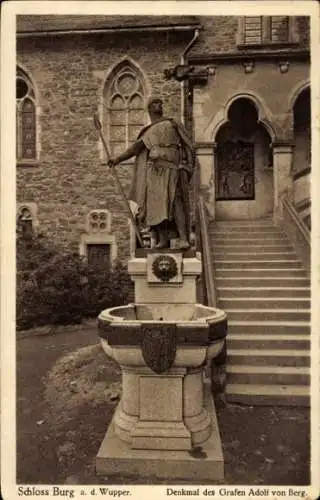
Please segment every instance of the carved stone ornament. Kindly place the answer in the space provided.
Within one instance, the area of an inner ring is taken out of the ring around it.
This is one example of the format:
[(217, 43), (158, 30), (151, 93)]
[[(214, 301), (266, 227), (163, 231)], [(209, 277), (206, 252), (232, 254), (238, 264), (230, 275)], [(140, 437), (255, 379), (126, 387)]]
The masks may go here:
[(279, 68), (281, 73), (287, 73), (289, 69), (289, 62), (287, 61), (281, 61), (279, 64)]
[(172, 279), (178, 275), (178, 269), (176, 261), (172, 256), (168, 255), (160, 255), (156, 257), (152, 265), (152, 270), (155, 276), (164, 282), (168, 282)]
[(244, 69), (245, 73), (250, 74), (248, 73), (252, 73), (254, 69), (254, 65), (255, 65), (253, 61), (245, 61), (243, 64)]
[(148, 367), (154, 372), (159, 374), (168, 371), (171, 367), (175, 359), (176, 353), (176, 329), (175, 325), (159, 325), (151, 325), (150, 328), (144, 327), (142, 328), (143, 332), (143, 336), (141, 348), (143, 357)]

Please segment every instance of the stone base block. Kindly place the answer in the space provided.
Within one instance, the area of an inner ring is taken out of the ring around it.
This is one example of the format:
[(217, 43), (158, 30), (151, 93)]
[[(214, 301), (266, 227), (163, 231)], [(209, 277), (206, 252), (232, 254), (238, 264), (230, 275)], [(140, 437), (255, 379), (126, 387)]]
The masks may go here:
[(125, 476), (138, 476), (143, 479), (152, 476), (159, 479), (197, 481), (223, 481), (224, 475), (224, 462), (216, 414), (211, 394), (206, 390), (206, 407), (212, 419), (212, 433), (209, 439), (191, 451), (173, 450), (142, 450), (132, 449), (129, 444), (117, 437), (114, 431), (114, 422), (111, 423), (96, 458), (96, 475), (114, 476), (118, 475)]
[(191, 437), (190, 433), (184, 425), (183, 422), (139, 422), (132, 434), (132, 442), (131, 447), (135, 449), (168, 450), (187, 450), (191, 448)]

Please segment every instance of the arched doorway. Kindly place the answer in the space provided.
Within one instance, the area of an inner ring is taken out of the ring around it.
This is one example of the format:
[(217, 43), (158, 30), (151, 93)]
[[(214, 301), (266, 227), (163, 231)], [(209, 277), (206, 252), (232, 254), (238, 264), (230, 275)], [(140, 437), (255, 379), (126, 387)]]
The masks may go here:
[(310, 88), (305, 88), (299, 95), (296, 100), (293, 108), (294, 126), (294, 139), (293, 162), (293, 168), (294, 174), (303, 171), (311, 167), (311, 113)]
[(259, 123), (257, 109), (250, 99), (240, 97), (230, 105), (228, 113), (228, 121), (220, 127), (216, 137), (216, 177), (215, 181), (216, 189), (216, 219), (251, 219), (265, 217), (273, 212), (273, 173), (271, 139), (269, 134), (263, 125)]

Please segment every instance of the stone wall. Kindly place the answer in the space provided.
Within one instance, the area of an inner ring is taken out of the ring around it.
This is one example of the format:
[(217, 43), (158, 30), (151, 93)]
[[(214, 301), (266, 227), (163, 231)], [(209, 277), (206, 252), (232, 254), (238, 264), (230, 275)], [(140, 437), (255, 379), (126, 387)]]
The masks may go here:
[[(98, 208), (106, 208), (112, 213), (112, 229), (115, 233), (118, 246), (118, 254), (122, 257), (129, 253), (127, 217), (123, 201), (117, 190), (113, 176), (101, 159), (101, 144), (92, 121), (93, 114), (97, 109), (101, 99), (104, 80), (111, 68), (127, 56), (138, 65), (145, 78), (149, 92), (163, 97), (165, 101), (165, 112), (175, 118), (180, 119), (180, 85), (173, 80), (167, 81), (163, 79), (163, 70), (179, 63), (181, 53), (193, 34), (188, 33), (178, 34), (154, 33), (150, 35), (136, 33), (131, 35), (100, 35), (29, 38), (17, 40), (17, 61), (28, 73), (35, 83), (39, 109), (39, 132), (40, 154), (38, 164), (34, 166), (17, 166), (17, 202), (35, 202), (38, 207), (39, 230), (44, 232), (60, 244), (78, 249), (80, 236), (85, 230), (87, 211)], [(117, 166), (117, 171), (124, 188), (128, 192), (131, 179), (131, 166)]]
[(255, 63), (252, 73), (245, 73), (243, 65), (241, 61), (228, 64), (217, 64), (215, 75), (209, 77), (207, 86), (196, 90), (194, 101), (194, 107), (195, 137), (197, 142), (213, 142), (220, 127), (227, 119), (227, 111), (230, 103), (239, 96), (251, 97), (258, 107), (260, 120), (266, 124), (268, 131), (273, 138), (289, 140), (293, 140), (293, 95), (309, 80), (309, 63), (299, 61), (291, 61), (287, 73), (281, 73), (277, 61), (261, 61)]
[[(209, 56), (213, 54), (228, 54), (243, 53), (243, 49), (238, 46), (239, 39), (238, 32), (238, 16), (199, 16), (202, 27), (199, 40), (189, 53), (188, 57), (192, 57), (196, 56), (201, 57)], [(295, 29), (299, 37), (299, 47), (308, 49), (310, 40), (309, 25), (310, 25), (309, 18), (305, 16), (296, 17)], [(270, 45), (266, 45), (258, 48), (259, 52), (270, 52)], [(276, 45), (272, 48), (276, 49), (280, 47)], [(288, 47), (290, 52), (291, 46)], [(281, 49), (286, 48), (282, 46)]]

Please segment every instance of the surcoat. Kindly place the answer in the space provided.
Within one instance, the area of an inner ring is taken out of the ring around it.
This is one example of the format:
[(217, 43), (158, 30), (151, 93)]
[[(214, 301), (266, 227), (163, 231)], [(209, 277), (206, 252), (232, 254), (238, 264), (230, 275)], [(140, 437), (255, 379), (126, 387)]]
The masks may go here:
[[(177, 191), (186, 188), (185, 183), (181, 184), (181, 179), (186, 178), (188, 184), (194, 168), (194, 157), (192, 143), (184, 127), (171, 119), (163, 118), (142, 129), (137, 140), (142, 141), (144, 146), (141, 152), (136, 156), (132, 186), (129, 198), (139, 206), (139, 218), (149, 227), (155, 226), (166, 220), (173, 220), (173, 210), (174, 202)], [(184, 208), (189, 211), (189, 206)]]

